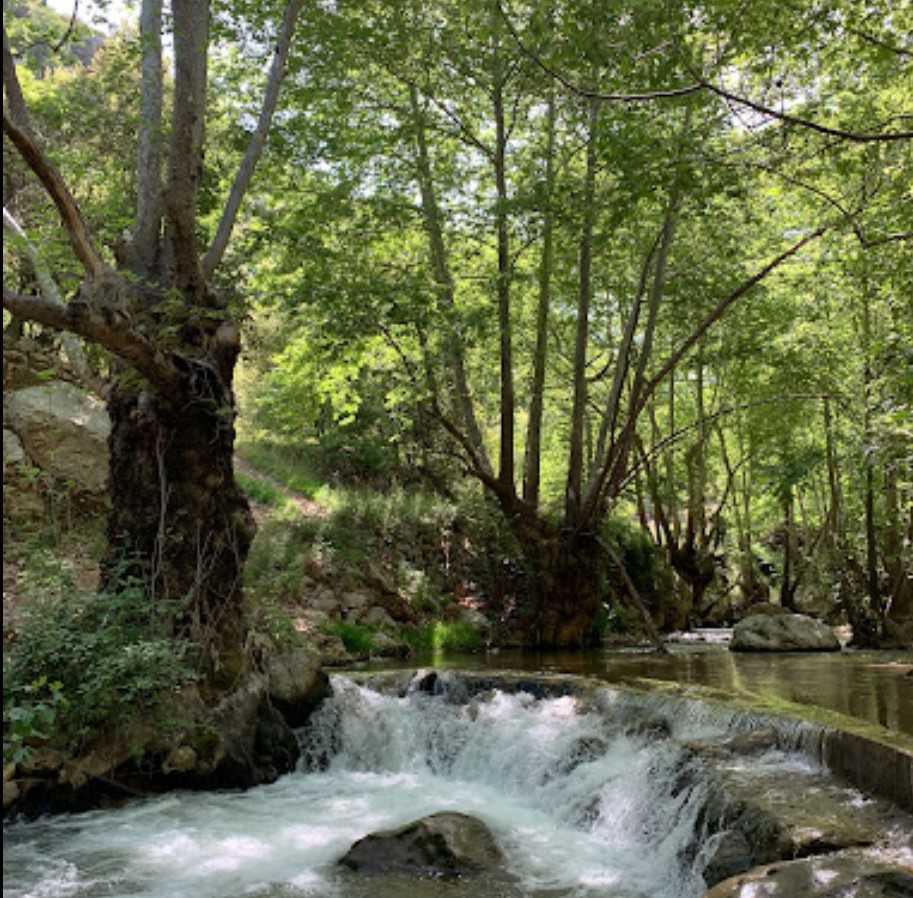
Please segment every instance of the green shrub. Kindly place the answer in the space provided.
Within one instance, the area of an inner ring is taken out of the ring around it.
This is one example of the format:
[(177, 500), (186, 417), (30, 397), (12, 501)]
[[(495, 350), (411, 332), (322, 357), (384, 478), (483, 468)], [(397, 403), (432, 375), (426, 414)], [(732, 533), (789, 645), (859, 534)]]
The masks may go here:
[(62, 595), (59, 586), (67, 581), (67, 574), (58, 564), (58, 582), (54, 582), (52, 562), (44, 558), (44, 568), (31, 569), (27, 582), (32, 593), (19, 615), (16, 640), (4, 661), (4, 727), (29, 708), (30, 690), (35, 683), (52, 684), (67, 702), (56, 704), (53, 724), (54, 742), (76, 747), (103, 724), (132, 715), (139, 709), (155, 705), (161, 694), (195, 678), (190, 643), (173, 637), (170, 632), (176, 608), (163, 602), (151, 602), (140, 582), (129, 583), (118, 593), (81, 594), (72, 590)]
[(325, 628), (326, 632), (339, 637), (342, 641), (347, 651), (352, 654), (358, 656), (370, 654), (374, 644), (374, 630), (369, 627), (349, 622), (338, 621), (327, 624)]
[(470, 624), (460, 621), (445, 621), (437, 620), (420, 627), (406, 628), (403, 635), (405, 641), (417, 652), (438, 654), (449, 653), (473, 653), (483, 649), (484, 641), (481, 632)]

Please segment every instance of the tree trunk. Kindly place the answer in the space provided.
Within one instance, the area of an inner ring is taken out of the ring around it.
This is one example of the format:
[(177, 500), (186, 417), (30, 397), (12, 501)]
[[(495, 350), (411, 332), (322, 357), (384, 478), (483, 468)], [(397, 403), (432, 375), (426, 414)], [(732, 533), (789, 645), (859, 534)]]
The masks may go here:
[(168, 396), (123, 376), (110, 392), (108, 406), (112, 429), (109, 437), (111, 509), (108, 525), (108, 552), (103, 564), (103, 588), (117, 590), (134, 578), (142, 582), (153, 600), (175, 602), (175, 633), (191, 638), (203, 647), (205, 665), (218, 681), (230, 682), (241, 672), (243, 633), (241, 596), (242, 570), (256, 528), (246, 499), (233, 476), (234, 408), (230, 367), (227, 378), (206, 362), (192, 363), (174, 393)]
[(536, 340), (531, 387), (524, 467), (523, 498), (533, 508), (538, 508), (541, 471), (541, 437), (544, 402), (544, 393), (548, 340), (548, 326), (551, 297), (551, 285), (553, 254), (553, 221), (552, 198), (555, 178), (554, 169), (555, 141), (555, 93), (553, 85), (549, 90), (547, 112), (547, 137), (545, 183), (545, 202), (542, 227), (542, 247), (538, 283), (539, 291), (536, 330)]

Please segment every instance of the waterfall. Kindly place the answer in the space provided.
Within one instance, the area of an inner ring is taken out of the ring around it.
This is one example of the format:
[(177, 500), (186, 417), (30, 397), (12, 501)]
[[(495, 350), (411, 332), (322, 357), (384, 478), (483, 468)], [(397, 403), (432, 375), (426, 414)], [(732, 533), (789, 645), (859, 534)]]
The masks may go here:
[[(752, 724), (740, 712), (608, 688), (587, 690), (571, 679), (553, 689), (524, 691), (523, 684), (445, 674), (434, 678), (389, 678), (385, 689), (362, 685), (345, 676), (332, 676), (333, 693), (299, 734), (303, 752), (300, 769), (270, 785), (243, 792), (176, 793), (132, 802), (121, 808), (15, 824), (4, 831), (4, 898), (400, 898), (696, 898), (704, 892), (702, 859), (713, 837), (702, 838), (701, 812), (709, 790), (706, 774), (687, 740), (720, 738)], [(495, 883), (379, 883), (338, 868), (337, 861), (357, 839), (376, 830), (396, 827), (427, 814), (451, 810), (477, 816), (491, 829), (507, 860), (507, 874)], [(783, 734), (789, 744), (804, 741), (800, 732)], [(782, 752), (768, 762), (783, 763)]]

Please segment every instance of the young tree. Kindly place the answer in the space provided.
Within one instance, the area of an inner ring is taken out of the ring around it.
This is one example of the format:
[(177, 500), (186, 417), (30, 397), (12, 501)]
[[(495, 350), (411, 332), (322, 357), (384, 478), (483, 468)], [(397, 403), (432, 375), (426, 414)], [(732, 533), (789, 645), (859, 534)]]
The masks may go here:
[[(115, 359), (107, 402), (111, 421), (109, 486), (112, 500), (103, 573), (104, 585), (115, 588), (126, 577), (141, 577), (152, 600), (166, 598), (183, 603), (177, 627), (200, 643), (211, 673), (228, 679), (240, 670), (243, 623), (241, 612), (241, 571), (255, 529), (246, 499), (235, 483), (232, 466), (235, 407), (232, 378), (240, 347), (240, 326), (231, 296), (216, 280), (241, 205), (266, 142), (286, 70), (291, 42), (303, 0), (289, 0), (281, 13), (260, 112), (209, 247), (202, 246), (197, 201), (205, 164), (203, 156), (212, 12), (208, 0), (171, 0), (174, 72), (170, 129), (163, 124), (162, 0), (142, 0), (139, 23), (142, 49), (140, 113), (136, 166), (136, 207), (132, 229), (109, 251), (97, 244), (73, 195), (32, 126), (5, 29), (3, 51), (4, 133), (54, 204), (69, 242), (85, 274), (76, 296), (64, 303), (47, 277), (36, 295), (24, 295), (4, 286), (3, 305), (14, 316), (81, 337), (106, 349)], [(266, 3), (257, 13), (267, 20), (273, 11)]]

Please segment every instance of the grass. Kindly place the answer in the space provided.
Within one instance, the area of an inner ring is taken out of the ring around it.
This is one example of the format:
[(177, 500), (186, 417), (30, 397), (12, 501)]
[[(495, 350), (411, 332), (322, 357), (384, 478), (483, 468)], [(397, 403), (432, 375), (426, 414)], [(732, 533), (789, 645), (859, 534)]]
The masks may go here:
[(275, 508), (281, 507), (286, 501), (284, 496), (277, 487), (267, 481), (254, 478), (239, 472), (235, 476), (236, 481), (248, 498), (255, 502)]
[(326, 632), (338, 636), (349, 653), (356, 656), (369, 655), (374, 645), (374, 630), (370, 627), (348, 622), (338, 621), (327, 624), (325, 628)]
[(483, 650), (483, 637), (478, 629), (467, 623), (460, 621), (443, 621), (439, 620), (430, 622), (421, 627), (406, 630), (403, 635), (407, 643), (418, 652), (429, 652), (436, 655), (447, 653), (473, 653)]
[(314, 447), (308, 444), (294, 446), (258, 439), (240, 439), (235, 448), (243, 458), (260, 471), (269, 475), (290, 489), (312, 500), (325, 484), (323, 480), (317, 473), (317, 469), (314, 459)]

